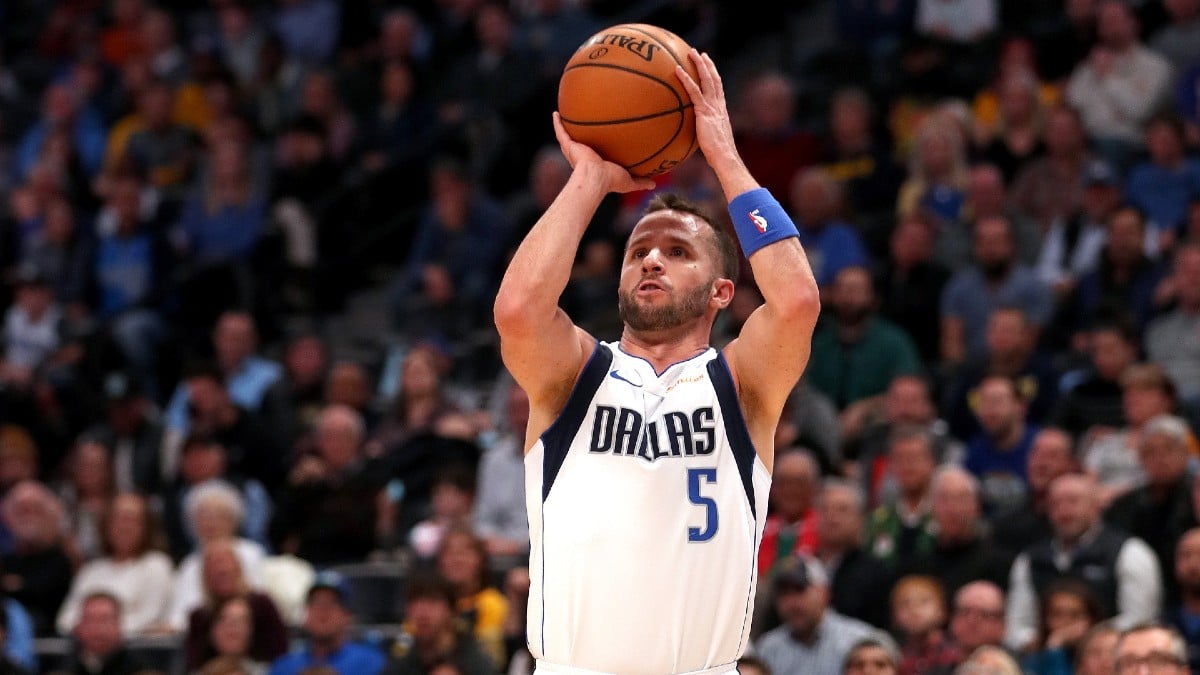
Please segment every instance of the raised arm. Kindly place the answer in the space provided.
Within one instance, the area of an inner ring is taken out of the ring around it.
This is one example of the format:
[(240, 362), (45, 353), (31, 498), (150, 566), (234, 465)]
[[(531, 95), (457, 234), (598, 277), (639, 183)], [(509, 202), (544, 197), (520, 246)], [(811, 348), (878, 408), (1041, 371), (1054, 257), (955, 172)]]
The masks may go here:
[(689, 54), (700, 72), (700, 83), (694, 82), (681, 67), (676, 69), (695, 105), (699, 146), (722, 186), (742, 249), (746, 252), (764, 303), (750, 315), (738, 337), (727, 346), (724, 352), (738, 386), (739, 397), (755, 444), (765, 464), (772, 467), (774, 432), (785, 401), (803, 372), (810, 354), (810, 342), (819, 311), (819, 292), (794, 224), (774, 198), (752, 177), (736, 149), (721, 78), (711, 58), (694, 50)]
[(567, 184), (520, 244), (503, 277), (494, 306), (494, 319), (500, 337), (502, 360), (515, 380), (529, 395), (531, 410), (528, 438), (536, 439), (562, 408), (595, 343), (595, 339), (576, 326), (559, 306), (559, 299), (566, 287), (578, 247), (587, 226), (607, 193), (653, 188), (651, 179), (636, 179), (618, 165), (604, 161), (590, 148), (570, 139), (555, 112), (553, 122), (557, 139), (573, 170)]

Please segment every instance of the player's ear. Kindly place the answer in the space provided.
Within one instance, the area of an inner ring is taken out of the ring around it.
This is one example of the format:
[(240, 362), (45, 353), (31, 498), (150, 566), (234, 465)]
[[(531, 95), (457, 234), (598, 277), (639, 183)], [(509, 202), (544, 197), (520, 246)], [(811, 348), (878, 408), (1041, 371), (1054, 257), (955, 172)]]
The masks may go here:
[(713, 283), (711, 291), (711, 301), (716, 303), (718, 309), (724, 309), (731, 303), (734, 293), (735, 286), (731, 280), (719, 277)]

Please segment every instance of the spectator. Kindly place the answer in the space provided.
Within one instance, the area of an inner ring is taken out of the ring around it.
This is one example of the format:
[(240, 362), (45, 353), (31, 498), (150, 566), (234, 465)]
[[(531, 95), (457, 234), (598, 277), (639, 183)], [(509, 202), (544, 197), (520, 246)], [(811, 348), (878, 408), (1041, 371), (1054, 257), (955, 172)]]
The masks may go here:
[(838, 217), (843, 198), (841, 187), (826, 170), (814, 167), (799, 171), (793, 178), (787, 191), (789, 212), (795, 216), (801, 242), (810, 255), (810, 260), (816, 280), (823, 293), (831, 287), (838, 274), (845, 268), (853, 266), (866, 267), (870, 262), (870, 256), (859, 233)]
[(329, 0), (290, 0), (283, 2), (274, 3), (279, 6), (271, 13), (271, 26), (275, 34), (279, 35), (288, 53), (304, 63), (321, 64), (329, 62), (336, 48), (342, 20), (342, 9), (340, 4)]
[(819, 157), (819, 143), (815, 136), (805, 131), (797, 122), (798, 84), (785, 73), (775, 70), (768, 70), (748, 80), (737, 96), (738, 102), (735, 108), (739, 114), (736, 135), (737, 147), (751, 173), (774, 195), (786, 195), (798, 172), (816, 163)]
[(1007, 180), (998, 164), (987, 161), (978, 161), (969, 168), (962, 215), (963, 225), (945, 233), (935, 245), (935, 257), (952, 267), (959, 267), (970, 258), (972, 224), (977, 221), (990, 218), (1005, 218), (1009, 223), (1014, 236), (1016, 261), (1020, 264), (1033, 267), (1039, 254), (1043, 232), (1032, 219), (1011, 205), (1007, 189)]
[(897, 494), (877, 507), (869, 517), (866, 544), (873, 555), (894, 567), (898, 560), (908, 560), (933, 548), (934, 538), (930, 531), (932, 481), (936, 466), (933, 436), (925, 429), (915, 425), (895, 427), (889, 437), (887, 453), (888, 471), (894, 478)]
[(1171, 78), (1171, 66), (1165, 59), (1142, 45), (1139, 40), (1139, 26), (1132, 8), (1119, 0), (1104, 0), (1097, 5), (1098, 42), (1085, 59), (1074, 68), (1066, 85), (1066, 100), (1081, 111), (1088, 134), (1094, 139), (1099, 153), (1114, 164), (1122, 174), (1128, 169), (1131, 159), (1141, 147), (1142, 127), (1157, 108), (1165, 102)]
[(964, 466), (980, 481), (984, 511), (990, 516), (1014, 506), (1028, 497), (1029, 485), (1027, 472), (1028, 456), (1039, 427), (1028, 420), (1028, 403), (1016, 380), (1002, 375), (988, 375), (983, 378), (973, 396), (976, 400), (975, 410), (980, 430), (967, 440), (967, 449)]
[(1189, 415), (1200, 421), (1200, 333), (1197, 329), (1200, 325), (1200, 243), (1188, 243), (1179, 246), (1174, 255), (1169, 283), (1173, 285), (1175, 293), (1175, 307), (1151, 319), (1145, 334), (1145, 346), (1148, 360), (1161, 366), (1172, 378)]
[(42, 270), (52, 282), (55, 299), (64, 309), (68, 316), (86, 314), (86, 297), (93, 255), (93, 246), (91, 234), (83, 231), (71, 203), (62, 197), (51, 200), (46, 206), (41, 229), (32, 234), (23, 254), (21, 263)]
[(769, 497), (769, 508), (759, 550), (758, 574), (765, 577), (779, 561), (800, 554), (811, 554), (816, 551), (819, 541), (816, 512), (813, 507), (821, 474), (818, 463), (810, 453), (796, 448), (777, 453), (775, 458), (772, 484)]
[(460, 526), (447, 532), (438, 552), (436, 566), (438, 573), (454, 586), (457, 611), (460, 617), (471, 629), (480, 646), (491, 659), (498, 670), (506, 661), (505, 656), (503, 627), (509, 608), (504, 595), (490, 583), (490, 571), (488, 557), (482, 541), (467, 526)]
[(211, 479), (194, 486), (185, 496), (186, 527), (195, 539), (195, 547), (180, 562), (176, 571), (175, 584), (167, 620), (174, 631), (183, 631), (187, 626), (188, 616), (204, 602), (202, 570), (204, 551), (208, 543), (216, 541), (231, 541), (237, 553), (243, 577), (249, 586), (257, 588), (261, 585), (262, 577), (261, 571), (266, 552), (262, 545), (254, 540), (238, 536), (244, 519), (245, 503), (239, 491), (228, 483), (219, 479)]
[(895, 162), (888, 144), (877, 133), (876, 105), (867, 90), (853, 86), (846, 86), (834, 92), (829, 108), (828, 119), (830, 138), (822, 155), (821, 166), (836, 180), (840, 182), (847, 197), (848, 207), (854, 211), (848, 216), (867, 227), (867, 250), (878, 251), (880, 242), (874, 234), (883, 232), (881, 219), (891, 215), (895, 199), (904, 176), (903, 168)]
[(377, 535), (378, 513), (374, 506), (387, 478), (378, 461), (365, 458), (362, 453), (363, 427), (359, 413), (343, 406), (332, 406), (323, 411), (318, 427), (317, 453), (300, 457), (293, 467), (278, 499), (271, 526), (272, 540), (276, 551), (295, 555), (317, 566), (362, 560), (374, 549)]
[(911, 557), (897, 561), (897, 575), (922, 574), (934, 576), (939, 579), (947, 593), (952, 596), (962, 587), (974, 580), (987, 580), (999, 585), (1005, 581), (1011, 561), (1011, 555), (996, 548), (987, 532), (987, 525), (980, 512), (980, 486), (974, 476), (958, 465), (941, 466), (935, 473), (931, 488), (932, 516), (929, 528), (934, 540), (933, 546), (926, 550), (917, 550)]
[(456, 618), (455, 602), (456, 592), (450, 582), (436, 575), (423, 575), (413, 579), (406, 591), (404, 626), (411, 642), (401, 642), (408, 645), (395, 650), (384, 672), (388, 675), (419, 675), (433, 672), (433, 666), (440, 662), (449, 662), (463, 675), (492, 675), (498, 672), (492, 660), (468, 630), (463, 630)]
[(524, 461), (529, 411), (528, 393), (511, 382), (506, 391), (503, 423), (496, 438), (482, 456), (477, 474), (476, 497), (473, 518), (475, 531), (482, 537), (491, 556), (519, 556), (528, 552), (529, 537), (524, 488)]
[(1063, 429), (1054, 427), (1042, 427), (1034, 436), (1028, 455), (1026, 475), (1028, 483), (1028, 491), (1022, 501), (995, 515), (992, 521), (992, 536), (999, 546), (1015, 553), (1025, 549), (1036, 542), (1053, 535), (1048, 512), (1048, 489), (1050, 484), (1060, 476), (1079, 471), (1079, 467), (1075, 454), (1074, 438)]
[(1026, 419), (1033, 424), (1045, 423), (1059, 395), (1060, 372), (1051, 355), (1039, 347), (1037, 330), (1023, 310), (1017, 307), (1001, 306), (993, 310), (987, 320), (985, 336), (985, 354), (968, 362), (947, 385), (942, 409), (945, 413), (952, 433), (957, 437), (968, 439), (979, 431), (976, 415), (975, 399), (981, 382), (987, 376), (1003, 376), (1013, 380), (1025, 405)]
[(1001, 647), (990, 645), (986, 645), (973, 651), (967, 658), (955, 671), (956, 675), (981, 675), (985, 673), (1000, 675), (1021, 675), (1022, 671), (1016, 658), (1009, 652)]
[(1061, 393), (1050, 416), (1050, 421), (1079, 439), (1102, 433), (1104, 429), (1115, 430), (1125, 425), (1125, 419), (1122, 404), (1122, 390), (1120, 380), (1122, 373), (1138, 359), (1139, 341), (1129, 323), (1114, 319), (1097, 323), (1090, 332), (1087, 342), (1088, 362), (1084, 367), (1066, 373), (1060, 383)]
[(1126, 368), (1121, 377), (1123, 407), (1126, 425), (1115, 430), (1097, 429), (1092, 435), (1081, 440), (1079, 454), (1085, 471), (1097, 479), (1100, 498), (1104, 506), (1129, 490), (1141, 485), (1145, 479), (1144, 471), (1138, 459), (1137, 441), (1146, 424), (1157, 415), (1174, 413), (1177, 405), (1177, 395), (1172, 382), (1161, 368), (1152, 364), (1135, 364)]
[(1183, 675), (1189, 672), (1186, 644), (1181, 635), (1175, 629), (1157, 624), (1152, 623), (1132, 627), (1123, 631), (1117, 642), (1115, 651), (1116, 657), (1115, 661), (1117, 673), (1137, 672), (1146, 667), (1156, 673)]
[(65, 476), (56, 487), (56, 495), (61, 501), (67, 523), (67, 534), (74, 560), (68, 560), (67, 580), (73, 572), (72, 563), (77, 564), (100, 557), (102, 534), (100, 525), (112, 499), (118, 492), (115, 482), (111, 454), (108, 446), (91, 436), (83, 435), (77, 439), (64, 464)]
[(962, 656), (945, 631), (947, 608), (940, 583), (936, 578), (919, 575), (909, 575), (898, 580), (891, 593), (890, 601), (893, 629), (902, 637), (901, 660), (898, 672), (902, 675), (920, 675), (941, 668), (951, 668), (961, 660)]
[(141, 54), (147, 61), (152, 75), (165, 80), (175, 87), (182, 85), (186, 80), (189, 74), (188, 70), (187, 55), (179, 42), (174, 19), (170, 13), (164, 9), (152, 8), (143, 14), (139, 31), (142, 50)]
[(1192, 66), (1200, 63), (1200, 5), (1194, 0), (1164, 0), (1163, 6), (1169, 16), (1169, 23), (1156, 29), (1149, 37), (1148, 46), (1171, 63), (1173, 73), (1177, 76)]
[(977, 359), (986, 353), (986, 321), (996, 307), (1015, 306), (1023, 310), (1031, 325), (1039, 332), (1049, 322), (1054, 307), (1052, 295), (1031, 269), (1017, 262), (1012, 223), (1001, 216), (977, 220), (974, 225), (973, 264), (954, 273), (940, 297), (941, 331), (941, 359), (948, 364), (961, 364), (970, 359)]
[(475, 429), (466, 410), (451, 397), (448, 389), (447, 370), (450, 364), (444, 353), (432, 344), (422, 343), (408, 350), (401, 365), (397, 391), (369, 442), (371, 455), (396, 454), (408, 441), (426, 434), (446, 437), (469, 438), (475, 436)]
[[(4, 590), (6, 613), (11, 613), (15, 604), (25, 619), (9, 617), (6, 647), (20, 649), (27, 629), (39, 637), (55, 636), (55, 618), (72, 582), (74, 567), (64, 547), (62, 525), (63, 505), (47, 487), (35, 481), (22, 481), (9, 490), (3, 501), (2, 514), (5, 525), (13, 535), (14, 551), (2, 557), (3, 576), (0, 580)], [(9, 654), (16, 660), (32, 668), (32, 647), (25, 644), (28, 654)]]
[(467, 334), (481, 325), (483, 312), (489, 307), (499, 281), (499, 267), (508, 242), (511, 226), (500, 202), (490, 197), (475, 183), (462, 161), (442, 157), (432, 163), (430, 170), (431, 200), (421, 211), (418, 227), (394, 290), (393, 309), (396, 327), (415, 339), (428, 337), (450, 339)]
[(337, 572), (326, 571), (319, 573), (307, 593), (304, 629), (306, 635), (302, 648), (280, 657), (272, 662), (269, 675), (300, 675), (308, 668), (321, 665), (329, 666), (339, 675), (375, 675), (381, 672), (385, 664), (385, 655), (375, 646), (351, 640), (349, 634), (354, 618), (349, 606), (350, 590), (347, 581)]
[(42, 110), (40, 118), (25, 131), (15, 149), (15, 173), (17, 179), (24, 180), (44, 152), (49, 141), (57, 132), (65, 134), (88, 175), (93, 177), (100, 168), (103, 156), (106, 130), (97, 112), (82, 104), (68, 80), (63, 79), (52, 83), (45, 88), (42, 98)]
[(56, 623), (60, 635), (68, 635), (80, 619), (87, 596), (96, 593), (111, 594), (119, 608), (120, 629), (122, 636), (133, 637), (162, 630), (173, 584), (173, 566), (169, 557), (157, 549), (161, 533), (145, 499), (137, 494), (120, 494), (113, 499), (103, 526), (105, 555), (83, 565), (72, 580), (71, 586), (57, 616)]
[[(1042, 247), (1036, 269), (1038, 277), (1053, 290), (1055, 300), (1060, 302), (1071, 294), (1081, 278), (1095, 269), (1099, 264), (1107, 237), (1107, 224), (1112, 214), (1121, 206), (1123, 195), (1120, 179), (1112, 165), (1101, 159), (1089, 161), (1082, 171), (1082, 197), (1079, 206), (1050, 222), (1042, 240)], [(1055, 336), (1061, 343), (1063, 338)]]
[(1103, 609), (1103, 619), (1111, 618), (1117, 627), (1129, 627), (1156, 617), (1160, 610), (1162, 587), (1157, 559), (1152, 549), (1143, 541), (1105, 524), (1101, 517), (1101, 508), (1092, 480), (1082, 474), (1069, 474), (1056, 479), (1049, 488), (1049, 514), (1054, 532), (1050, 538), (1044, 539), (1021, 552), (1013, 563), (1009, 584), (1009, 604), (1005, 619), (1006, 644), (1014, 650), (1023, 651), (1035, 645), (1038, 622), (1038, 598), (1055, 578), (1079, 578), (1092, 588)]
[(1103, 611), (1092, 587), (1080, 579), (1060, 579), (1048, 585), (1039, 600), (1041, 612), (1039, 637), (1033, 652), (1027, 654), (1020, 660), (1024, 670), (1040, 673), (1072, 673), (1074, 664), (1078, 657), (1078, 645), (1091, 629), (1102, 620)]
[(192, 179), (199, 143), (199, 139), (193, 130), (172, 120), (173, 89), (170, 83), (153, 79), (137, 92), (138, 104), (137, 109), (142, 126), (130, 134), (124, 148), (123, 166), (146, 177), (167, 202), (176, 203), (181, 201)]
[(1177, 629), (1187, 642), (1188, 664), (1194, 670), (1200, 667), (1200, 635), (1195, 628), (1197, 624), (1196, 617), (1200, 615), (1200, 528), (1193, 527), (1180, 535), (1173, 557), (1172, 577), (1178, 593), (1174, 595), (1167, 595), (1162, 620)]
[(136, 675), (147, 670), (149, 666), (125, 647), (126, 638), (121, 627), (127, 623), (123, 614), (121, 601), (115, 596), (95, 590), (82, 598), (78, 617), (70, 633), (75, 639), (72, 652), (68, 657), (66, 667), (61, 671), (75, 675)]
[(973, 154), (977, 160), (997, 168), (1005, 185), (1011, 184), (1019, 170), (1024, 166), (1044, 154), (1043, 129), (1046, 122), (1046, 110), (1042, 97), (1041, 84), (1031, 71), (1014, 70), (1002, 76), (996, 84), (999, 118), (994, 132), (990, 134), (979, 126), (973, 142)]
[(881, 316), (895, 323), (911, 337), (923, 362), (935, 363), (939, 355), (939, 320), (938, 307), (925, 299), (940, 297), (951, 275), (950, 268), (934, 258), (935, 233), (930, 224), (917, 217), (907, 217), (896, 223), (890, 237), (888, 254), (877, 268), (875, 284), (879, 294)]
[[(910, 154), (907, 175), (899, 190), (896, 205), (898, 219), (918, 215), (935, 223), (938, 234), (951, 233), (961, 217), (967, 183), (967, 151), (963, 136), (946, 115), (930, 114), (921, 123)], [(960, 261), (948, 261), (956, 267)]]
[(833, 320), (824, 322), (813, 337), (811, 365), (806, 373), (806, 380), (848, 415), (850, 408), (874, 404), (884, 393), (890, 381), (900, 375), (916, 374), (920, 369), (919, 356), (911, 338), (895, 325), (877, 314), (877, 301), (870, 272), (864, 266), (845, 266), (837, 272), (827, 290)]
[(220, 629), (221, 609), (231, 602), (241, 599), (249, 610), (250, 634), (242, 655), (259, 662), (270, 662), (283, 655), (288, 645), (289, 631), (275, 602), (264, 592), (254, 589), (246, 582), (235, 541), (228, 539), (217, 539), (206, 544), (202, 551), (203, 604), (195, 608), (188, 616), (184, 646), (185, 664), (190, 669), (196, 669), (227, 650), (215, 634)]
[(1076, 675), (1115, 675), (1115, 647), (1121, 632), (1108, 623), (1102, 622), (1093, 627), (1078, 643), (1075, 670)]
[(265, 675), (269, 664), (254, 657), (251, 652), (254, 636), (252, 610), (245, 598), (237, 596), (216, 603), (213, 612), (214, 618), (208, 639), (215, 656), (207, 661), (205, 666), (197, 670), (193, 669), (191, 674), (202, 673), (206, 675), (211, 664), (218, 660), (227, 660), (234, 664), (246, 675)]
[(66, 342), (66, 321), (61, 308), (55, 300), (50, 280), (43, 271), (29, 267), (19, 270), (14, 301), (4, 314), (3, 343), (3, 358), (0, 362), (0, 380), (11, 389), (28, 391), (40, 380)]
[(250, 264), (263, 232), (267, 213), (266, 194), (250, 178), (246, 147), (234, 141), (226, 141), (210, 149), (210, 167), (211, 173), (206, 184), (188, 199), (183, 208), (178, 226), (185, 240), (186, 257), (200, 269), (225, 264), (237, 266)]
[(1081, 178), (1091, 156), (1079, 111), (1065, 104), (1059, 104), (1047, 110), (1045, 127), (1042, 132), (1042, 142), (1046, 150), (1043, 156), (1031, 159), (1021, 166), (1011, 180), (1010, 200), (1015, 209), (1033, 220), (1043, 233), (1051, 228), (1056, 221), (1065, 220), (1076, 214), (1084, 203), (1084, 187)]
[(891, 637), (861, 621), (844, 616), (829, 607), (829, 578), (820, 562), (806, 555), (787, 559), (774, 573), (772, 583), (772, 597), (784, 624), (761, 635), (753, 647), (756, 653), (775, 673), (833, 673), (839, 671), (851, 647), (861, 638), (876, 637), (891, 645)]
[(1174, 562), (1176, 544), (1182, 535), (1197, 522), (1193, 510), (1192, 483), (1188, 468), (1197, 443), (1184, 419), (1171, 415), (1158, 415), (1147, 421), (1137, 437), (1137, 455), (1146, 479), (1145, 483), (1118, 497), (1103, 513), (1107, 523), (1144, 541), (1154, 550), (1159, 566), (1165, 597), (1174, 598), (1179, 594), (1175, 585)]
[(1004, 592), (997, 584), (983, 579), (964, 584), (954, 596), (949, 629), (953, 641), (963, 655), (968, 655), (985, 646), (1000, 646), (1004, 637), (1004, 620), (1006, 609), (1006, 600)]
[[(843, 675), (864, 675), (869, 672), (878, 675), (897, 675), (901, 657), (897, 653), (894, 646), (874, 638), (865, 638), (858, 641), (848, 652), (842, 670)], [(745, 664), (739, 661), (739, 672), (746, 674)]]
[(467, 467), (452, 465), (442, 470), (433, 482), (431, 492), (431, 514), (412, 528), (408, 538), (409, 547), (419, 559), (433, 559), (442, 546), (445, 535), (451, 531), (469, 524), (475, 498), (476, 476)]
[(830, 577), (829, 592), (831, 606), (842, 615), (861, 620), (886, 631), (889, 624), (887, 608), (880, 606), (876, 599), (887, 594), (892, 584), (891, 572), (886, 565), (863, 548), (865, 501), (861, 489), (853, 482), (839, 478), (826, 478), (817, 501), (818, 527), (820, 531), (820, 543), (816, 556), (825, 566)]
[(1145, 215), (1148, 239), (1154, 243), (1150, 253), (1156, 255), (1169, 255), (1175, 243), (1181, 236), (1186, 223), (1188, 204), (1200, 198), (1200, 160), (1186, 156), (1184, 122), (1172, 113), (1160, 113), (1149, 119), (1145, 129), (1145, 141), (1148, 157), (1134, 165), (1129, 172), (1126, 189), (1127, 200)]

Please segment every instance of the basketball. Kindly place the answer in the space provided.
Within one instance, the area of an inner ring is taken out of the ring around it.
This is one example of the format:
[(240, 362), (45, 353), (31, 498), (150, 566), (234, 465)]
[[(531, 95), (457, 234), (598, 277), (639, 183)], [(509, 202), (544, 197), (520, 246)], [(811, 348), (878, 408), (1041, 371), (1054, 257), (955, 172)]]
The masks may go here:
[(581, 45), (566, 64), (559, 84), (557, 105), (562, 124), (572, 139), (592, 147), (602, 158), (620, 165), (637, 177), (655, 176), (668, 172), (692, 154), (696, 148), (695, 115), (690, 97), (675, 73), (676, 65), (682, 65), (695, 81), (699, 83), (699, 72), (688, 56), (690, 46), (675, 33), (649, 24), (619, 24), (598, 32)]

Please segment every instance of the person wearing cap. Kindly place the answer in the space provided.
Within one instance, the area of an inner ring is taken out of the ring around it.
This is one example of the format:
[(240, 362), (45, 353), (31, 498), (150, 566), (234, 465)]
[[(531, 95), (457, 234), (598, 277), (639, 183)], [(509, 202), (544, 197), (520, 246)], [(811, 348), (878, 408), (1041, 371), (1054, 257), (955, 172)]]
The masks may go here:
[(1137, 438), (1137, 455), (1145, 477), (1144, 484), (1129, 491), (1113, 502), (1103, 513), (1106, 522), (1142, 539), (1153, 548), (1157, 556), (1164, 586), (1164, 597), (1178, 597), (1174, 571), (1174, 556), (1178, 540), (1196, 521), (1193, 511), (1192, 481), (1189, 475), (1189, 462), (1196, 447), (1196, 441), (1185, 420), (1176, 415), (1156, 415), (1148, 421)]
[(1043, 238), (1041, 250), (1035, 269), (1038, 276), (1053, 288), (1059, 299), (1072, 289), (1079, 278), (1092, 270), (1098, 265), (1107, 235), (1105, 223), (1122, 202), (1123, 190), (1119, 176), (1111, 164), (1102, 159), (1092, 159), (1082, 169), (1082, 200), (1071, 212), (1050, 222)]
[(781, 561), (774, 570), (773, 592), (776, 609), (783, 622), (780, 626), (763, 634), (754, 645), (754, 652), (776, 673), (839, 673), (850, 650), (862, 638), (875, 637), (896, 649), (890, 636), (866, 623), (840, 614), (829, 606), (830, 597), (828, 573), (818, 559), (807, 556), (796, 556)]
[(3, 333), (3, 356), (0, 362), (0, 380), (6, 388), (27, 389), (34, 383), (37, 371), (45, 365), (66, 342), (64, 313), (55, 300), (50, 280), (40, 268), (32, 265), (23, 265), (17, 270), (14, 301), (4, 314)]
[(117, 492), (138, 492), (146, 494), (160, 494), (173, 475), (176, 467), (159, 452), (163, 441), (163, 428), (156, 406), (139, 383), (139, 379), (130, 372), (116, 371), (107, 375), (102, 383), (105, 401), (103, 418), (88, 429), (85, 435), (111, 449), (113, 481)]
[(302, 647), (275, 660), (269, 671), (269, 675), (298, 675), (312, 667), (327, 666), (341, 675), (376, 675), (385, 666), (385, 655), (376, 646), (350, 640), (348, 631), (354, 620), (349, 603), (351, 598), (349, 585), (345, 578), (337, 572), (326, 570), (317, 574), (307, 594), (305, 619), (302, 626), (305, 636)]

